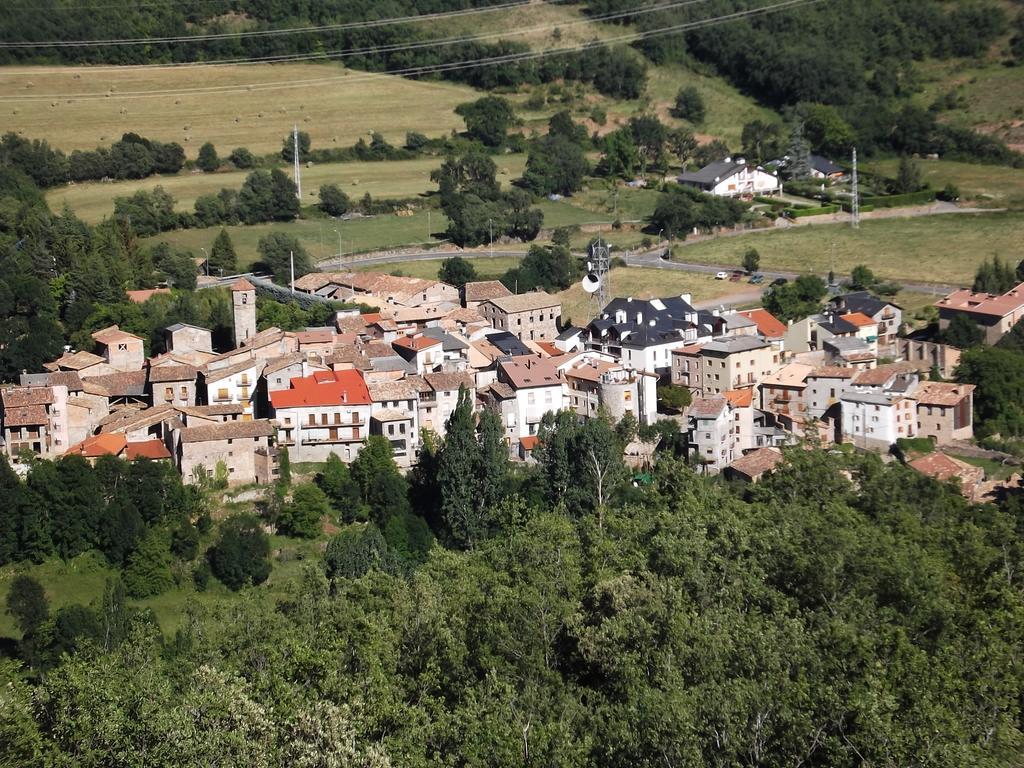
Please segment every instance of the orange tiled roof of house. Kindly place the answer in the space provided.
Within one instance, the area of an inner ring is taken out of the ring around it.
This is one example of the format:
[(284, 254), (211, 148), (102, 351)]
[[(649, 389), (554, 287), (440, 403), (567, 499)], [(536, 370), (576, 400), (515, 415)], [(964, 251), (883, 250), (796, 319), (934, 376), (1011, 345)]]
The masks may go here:
[(145, 440), (147, 441), (129, 442), (126, 446), (126, 458), (130, 461), (143, 458), (153, 460), (168, 459), (172, 457), (164, 444), (158, 439)]
[(840, 316), (842, 320), (858, 327), (877, 326), (877, 321), (860, 312), (852, 312)]
[(996, 317), (1004, 317), (1024, 305), (1024, 283), (1019, 283), (1004, 294), (998, 295), (982, 292), (976, 292), (966, 289), (955, 291), (935, 303), (935, 307), (950, 309), (977, 314)]
[(95, 458), (106, 455), (118, 456), (124, 451), (127, 444), (127, 437), (122, 433), (104, 433), (90, 436), (68, 449), (68, 454), (78, 455), (88, 458)]
[(729, 390), (724, 392), (723, 395), (734, 408), (743, 408), (750, 407), (753, 402), (753, 388), (745, 388), (747, 389)]
[(929, 382), (922, 382), (914, 393), (914, 397), (920, 404), (936, 406), (955, 406), (975, 390), (975, 385), (944, 382)]
[(752, 320), (757, 324), (758, 332), (767, 338), (781, 338), (785, 333), (787, 329), (786, 324), (777, 319), (769, 312), (765, 309), (761, 308), (756, 309), (741, 311), (740, 314)]
[(126, 291), (126, 295), (131, 302), (138, 304), (142, 304), (149, 300), (152, 296), (160, 294), (170, 294), (171, 292), (169, 288), (165, 287), (161, 288)]
[(365, 380), (359, 371), (351, 369), (333, 371), (318, 371), (306, 377), (292, 379), (290, 389), (271, 392), (270, 398), (274, 408), (286, 408), (312, 406), (341, 405), (369, 405), (372, 401)]

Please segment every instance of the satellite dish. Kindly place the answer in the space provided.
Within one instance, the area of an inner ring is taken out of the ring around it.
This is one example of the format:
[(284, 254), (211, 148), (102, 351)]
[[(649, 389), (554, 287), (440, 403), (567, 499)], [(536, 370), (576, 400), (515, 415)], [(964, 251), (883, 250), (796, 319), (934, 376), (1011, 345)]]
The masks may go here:
[(594, 293), (601, 287), (601, 279), (596, 273), (591, 272), (584, 277), (581, 283), (583, 290), (587, 293)]

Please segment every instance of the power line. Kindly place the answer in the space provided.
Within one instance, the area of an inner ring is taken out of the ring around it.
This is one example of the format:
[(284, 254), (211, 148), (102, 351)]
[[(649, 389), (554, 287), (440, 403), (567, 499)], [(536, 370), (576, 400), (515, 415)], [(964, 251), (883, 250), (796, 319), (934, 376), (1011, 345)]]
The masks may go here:
[[(599, 22), (616, 20), (708, 2), (710, 0), (675, 0), (651, 6), (646, 6), (569, 21), (546, 24), (504, 31), (445, 38), (437, 38), (421, 41), (369, 46), (360, 48), (287, 54), (208, 61), (167, 63), (130, 66), (134, 70), (215, 67), (273, 63), (289, 63), (309, 61), (342, 59), (358, 55), (401, 52), (420, 49), (520, 36), (556, 29), (562, 29)], [(111, 67), (89, 67), (89, 74), (113, 71), (124, 71), (125, 65)], [(66, 67), (48, 70), (33, 70), (37, 72), (67, 72)], [(0, 71), (0, 76), (21, 76), (21, 73)]]
[(554, 56), (571, 54), (621, 43), (632, 42), (719, 24), (750, 17), (817, 4), (826, 0), (783, 0), (774, 4), (695, 21), (650, 30), (633, 32), (616, 37), (593, 41), (570, 47), (513, 53), (467, 61), (426, 65), (355, 75), (343, 75), (283, 82), (258, 83), (243, 85), (208, 86), (186, 89), (174, 89), (113, 93), (109, 92), (78, 94), (38, 94), (1, 97), (0, 103), (10, 103), (68, 99), (82, 101), (111, 98), (128, 99), (155, 98), (223, 93), (279, 90), (300, 86), (319, 85), (342, 81), (352, 84), (387, 76), (415, 77), (479, 67), (516, 63)]
[[(9, 49), (128, 46), (203, 42), (226, 39), (272, 37), (330, 31), (373, 28), (483, 14), (524, 5), (523, 0), (516, 0), (499, 5), (415, 15), (302, 27), (255, 30), (240, 30), (228, 32), (192, 35), (138, 38), (79, 40), (54, 40), (38, 42), (0, 42), (0, 48)], [(558, 4), (568, 0), (544, 0), (545, 4)]]

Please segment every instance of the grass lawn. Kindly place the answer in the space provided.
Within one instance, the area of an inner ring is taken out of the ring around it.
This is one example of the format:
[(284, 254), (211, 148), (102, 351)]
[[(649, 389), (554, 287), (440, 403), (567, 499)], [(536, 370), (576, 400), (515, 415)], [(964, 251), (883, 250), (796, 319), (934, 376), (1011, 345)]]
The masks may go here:
[[(691, 293), (693, 301), (713, 299), (727, 294), (736, 287), (724, 281), (715, 281), (712, 275), (634, 267), (619, 267), (610, 270), (610, 295), (617, 297), (652, 298)], [(577, 284), (558, 294), (562, 301), (562, 312), (563, 322), (583, 323), (592, 318), (597, 310), (594, 299)]]
[[(418, 131), (434, 137), (465, 128), (462, 119), (453, 112), (456, 105), (479, 97), (480, 93), (468, 87), (440, 82), (415, 81), (387, 75), (370, 77), (334, 64), (297, 63), (196, 68), (94, 67), (5, 67), (0, 82), (0, 99), (4, 104), (4, 130), (16, 131), (30, 138), (43, 138), (66, 151), (107, 146), (129, 130), (153, 139), (179, 142), (193, 159), (203, 143), (211, 140), (223, 156), (241, 145), (260, 155), (277, 151), (294, 124), (310, 134), (314, 147), (348, 146), (377, 129), (393, 144), (403, 143), (407, 131)], [(166, 91), (219, 86), (238, 87), (230, 92), (127, 98), (118, 95), (141, 91)], [(13, 102), (18, 97), (32, 96), (37, 100)]]
[[(428, 279), (437, 279), (439, 270), (444, 260), (440, 259), (431, 259), (368, 265), (354, 267), (358, 271), (382, 272), (388, 274), (399, 274), (409, 277)], [(498, 279), (510, 269), (518, 265), (520, 260), (514, 257), (498, 256), (491, 258), (485, 253), (466, 253), (465, 257), (471, 260), (479, 280), (493, 280)]]
[[(13, 565), (0, 568), (0, 605), (5, 604), (9, 584), (15, 575), (24, 573), (36, 578), (44, 587), (52, 615), (60, 608), (73, 604), (87, 605), (102, 598), (106, 580), (115, 573), (100, 553), (92, 550), (66, 563), (55, 558), (38, 565)], [(197, 592), (187, 576), (183, 585), (151, 598), (128, 601), (134, 607), (152, 609), (165, 636), (171, 637), (185, 620), (187, 606), (192, 603), (211, 605), (219, 602), (238, 599), (236, 595), (214, 578), (210, 579), (206, 592)], [(323, 539), (306, 541), (274, 536), (271, 540), (273, 568), (268, 581), (253, 590), (263, 599), (273, 602), (286, 595), (292, 583), (298, 578), (305, 563), (319, 560)], [(12, 616), (0, 611), (0, 637), (18, 638), (19, 634)]]
[[(315, 260), (335, 256), (339, 253), (339, 234), (341, 238), (341, 250), (346, 253), (383, 249), (410, 244), (437, 243), (436, 237), (447, 228), (447, 219), (438, 211), (421, 211), (411, 216), (384, 215), (370, 218), (341, 221), (331, 219), (303, 220), (293, 222), (227, 227), (239, 257), (239, 268), (244, 271), (258, 258), (257, 246), (259, 239), (272, 231), (285, 233), (296, 237)], [(145, 240), (146, 245), (163, 241), (192, 250), (197, 255), (201, 255), (200, 247), (210, 248), (221, 228), (211, 228), (169, 231)], [(435, 237), (428, 237), (428, 229), (434, 233)]]
[[(337, 184), (354, 202), (368, 193), (375, 198), (409, 198), (436, 190), (436, 184), (430, 181), (430, 173), (441, 165), (443, 157), (425, 157), (404, 161), (355, 162), (315, 165), (301, 171), (305, 205), (316, 204), (320, 186), (329, 183)], [(210, 174), (185, 172), (176, 175), (110, 183), (95, 182), (64, 186), (49, 191), (46, 197), (52, 210), (59, 211), (66, 202), (85, 221), (95, 223), (112, 214), (114, 197), (129, 196), (140, 190), (151, 190), (160, 185), (176, 199), (178, 211), (191, 211), (197, 196), (218, 193), (222, 188), (240, 189), (248, 173), (244, 170)], [(500, 180), (505, 184), (522, 175), (526, 159), (524, 154), (495, 157)], [(283, 169), (291, 177), (291, 166)]]
[[(958, 188), (963, 199), (1000, 206), (1024, 207), (1024, 169), (1016, 169), (1002, 166), (974, 164), (940, 160), (919, 160), (917, 164), (924, 180), (937, 190), (951, 183)], [(871, 163), (867, 169), (893, 178), (898, 174), (899, 159), (891, 159)]]
[(983, 468), (985, 472), (985, 478), (988, 480), (1005, 480), (1015, 473), (1020, 471), (1020, 465), (1007, 465), (994, 460), (981, 458), (964, 456), (953, 453), (949, 454), (966, 463), (974, 466)]
[(978, 263), (997, 255), (1015, 264), (1024, 254), (1021, 249), (1024, 238), (1024, 213), (994, 213), (975, 215), (957, 214), (871, 221), (863, 221), (858, 231), (842, 225), (803, 226), (782, 231), (777, 230), (716, 239), (677, 248), (675, 257), (678, 261), (727, 265), (738, 264), (746, 248), (755, 247), (761, 255), (761, 269), (767, 271), (810, 272), (825, 275), (831, 267), (834, 245), (834, 270), (847, 275), (857, 264), (865, 264), (879, 276), (886, 279), (945, 284), (971, 284)]

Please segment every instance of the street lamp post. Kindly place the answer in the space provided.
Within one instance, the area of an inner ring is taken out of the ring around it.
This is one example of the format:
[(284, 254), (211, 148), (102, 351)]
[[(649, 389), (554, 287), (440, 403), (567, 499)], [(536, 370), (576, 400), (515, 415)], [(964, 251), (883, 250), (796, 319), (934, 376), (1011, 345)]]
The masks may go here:
[(335, 234), (337, 234), (338, 238), (339, 247), (338, 256), (340, 260), (343, 256), (342, 236), (338, 229), (334, 229)]
[(205, 273), (208, 278), (209, 275), (209, 256), (205, 247), (200, 247), (200, 249), (204, 254)]

